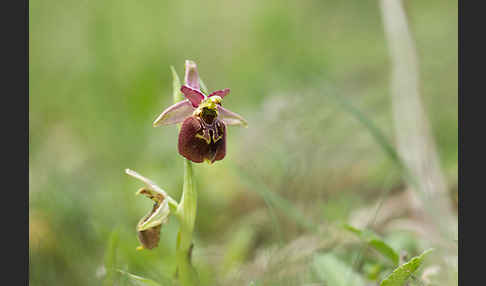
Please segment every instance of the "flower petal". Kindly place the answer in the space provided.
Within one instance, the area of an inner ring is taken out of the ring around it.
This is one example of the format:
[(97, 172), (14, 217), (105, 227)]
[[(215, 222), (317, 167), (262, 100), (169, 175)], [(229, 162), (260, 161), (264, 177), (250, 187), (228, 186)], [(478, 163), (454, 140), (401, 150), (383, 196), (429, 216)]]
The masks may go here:
[(167, 198), (161, 196), (156, 193), (157, 197), (153, 197), (153, 192), (151, 192), (145, 188), (142, 188), (138, 193), (145, 195), (154, 201), (154, 205), (151, 211), (141, 219), (137, 225), (137, 231), (139, 240), (143, 248), (150, 249), (157, 247), (160, 239), (160, 232), (162, 225), (168, 223), (168, 218), (170, 211)]
[(169, 107), (160, 114), (158, 118), (153, 122), (153, 126), (155, 127), (163, 125), (167, 125), (174, 124), (182, 122), (186, 118), (191, 115), (194, 110), (193, 104), (188, 100), (186, 99), (175, 104)]
[(156, 202), (160, 203), (160, 198), (165, 198), (168, 202), (170, 209), (177, 209), (178, 203), (166, 193), (163, 189), (158, 186), (153, 182), (147, 178), (130, 169), (125, 169), (125, 173), (141, 181), (145, 184), (145, 188), (143, 188), (135, 194), (143, 194)]
[(200, 89), (199, 82), (199, 78), (197, 68), (197, 66), (195, 62), (190, 60), (186, 60), (185, 63), (185, 84), (194, 89), (198, 90)]
[(204, 100), (205, 96), (198, 90), (186, 85), (182, 85), (180, 90), (185, 96), (188, 100), (190, 100), (193, 106), (196, 107)]
[(157, 226), (143, 230), (139, 231), (137, 231), (139, 240), (142, 245), (137, 248), (137, 250), (146, 249), (152, 249), (158, 246), (160, 239), (161, 224), (157, 225)]
[(125, 169), (125, 173), (143, 182), (148, 190), (150, 190), (162, 195), (164, 197), (168, 197), (167, 193), (153, 182), (147, 178), (134, 171), (130, 169)]
[(229, 88), (225, 88), (224, 90), (218, 90), (211, 93), (208, 97), (210, 97), (216, 95), (222, 97), (220, 98), (224, 98), (227, 95), (229, 94), (230, 90)]
[(168, 204), (168, 200), (164, 198), (161, 204), (155, 203), (153, 208), (151, 212), (149, 212), (146, 216), (142, 218), (137, 226), (137, 231), (142, 231), (167, 223), (170, 212)]
[(247, 127), (247, 121), (241, 116), (227, 109), (226, 109), (219, 105), (217, 105), (217, 109), (219, 114), (218, 116), (225, 124), (230, 125), (241, 125), (245, 127)]

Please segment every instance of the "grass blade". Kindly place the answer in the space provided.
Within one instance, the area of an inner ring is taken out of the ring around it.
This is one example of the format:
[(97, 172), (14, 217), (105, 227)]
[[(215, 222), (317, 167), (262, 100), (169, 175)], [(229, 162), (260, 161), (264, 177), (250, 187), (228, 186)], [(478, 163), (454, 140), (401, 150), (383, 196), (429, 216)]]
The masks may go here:
[(424, 251), (421, 255), (414, 257), (394, 270), (393, 272), (386, 277), (384, 279), (380, 284), (380, 286), (403, 286), (407, 281), (413, 274), (422, 264), (426, 255), (430, 253), (434, 249), (429, 249)]
[(367, 230), (360, 230), (349, 225), (344, 225), (344, 228), (354, 233), (360, 237), (364, 241), (378, 252), (392, 261), (394, 265), (398, 265), (399, 261), (399, 254), (391, 247), (385, 242), (377, 235), (371, 231)]
[(105, 253), (104, 263), (105, 271), (106, 269), (106, 274), (105, 278), (103, 282), (103, 286), (110, 286), (115, 284), (115, 272), (114, 270), (116, 266), (116, 251), (118, 244), (119, 239), (119, 235), (117, 230), (113, 230), (109, 237), (107, 249)]
[(124, 275), (125, 275), (135, 282), (139, 285), (148, 286), (162, 286), (162, 285), (150, 279), (135, 275), (119, 269), (117, 269), (117, 271)]

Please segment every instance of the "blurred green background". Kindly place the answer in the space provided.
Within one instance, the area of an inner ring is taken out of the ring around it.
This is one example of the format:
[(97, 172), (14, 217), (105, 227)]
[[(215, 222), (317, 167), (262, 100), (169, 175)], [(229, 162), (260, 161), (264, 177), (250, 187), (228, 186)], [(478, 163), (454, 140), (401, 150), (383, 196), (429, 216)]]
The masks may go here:
[[(183, 161), (177, 150), (177, 127), (152, 128), (152, 121), (172, 102), (170, 64), (183, 76), (185, 58), (196, 61), (201, 75), (210, 91), (230, 87), (232, 92), (224, 101), (225, 106), (248, 119), (249, 128), (229, 127), (226, 159), (212, 165), (198, 164), (194, 167), (198, 191), (198, 210), (195, 235), (194, 262), (204, 285), (248, 285), (250, 280), (259, 285), (302, 285), (322, 282), (314, 256), (320, 253), (330, 254), (359, 275), (373, 282), (373, 269), (381, 269), (381, 258), (339, 231), (339, 223), (350, 223), (353, 212), (380, 199), (385, 190), (389, 196), (402, 191), (404, 183), (397, 168), (366, 128), (335, 100), (336, 96), (343, 98), (362, 112), (393, 142), (394, 136), (390, 95), (390, 62), (378, 1), (322, 1), (314, 0), (292, 1), (153, 1), (81, 1), (36, 0), (29, 3), (29, 187), (29, 250), (30, 285), (100, 285), (106, 276), (105, 261), (111, 257), (116, 268), (170, 285), (175, 273), (175, 242), (178, 223), (174, 218), (162, 229), (160, 246), (152, 251), (137, 251), (136, 223), (151, 209), (151, 201), (134, 195), (141, 184), (124, 173), (124, 168), (130, 168), (151, 179), (178, 200), (182, 189)], [(453, 205), (457, 202), (458, 111), (457, 98), (458, 84), (457, 1), (446, 0), (404, 1), (420, 62), (420, 91), (433, 133)], [(377, 232), (389, 243), (415, 256), (428, 246), (427, 239), (417, 233), (376, 228)], [(116, 274), (115, 285), (137, 285), (125, 275)], [(296, 248), (273, 267), (264, 268), (283, 251)], [(276, 269), (290, 269), (283, 276)], [(325, 226), (327, 231), (315, 232)]]

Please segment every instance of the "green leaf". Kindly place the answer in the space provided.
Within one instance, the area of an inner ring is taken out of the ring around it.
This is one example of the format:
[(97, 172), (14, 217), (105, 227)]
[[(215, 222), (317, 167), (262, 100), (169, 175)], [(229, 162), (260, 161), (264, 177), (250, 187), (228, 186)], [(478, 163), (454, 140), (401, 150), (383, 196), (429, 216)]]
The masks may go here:
[(362, 231), (350, 225), (346, 224), (345, 223), (343, 227), (347, 230), (352, 232), (358, 235), (359, 236), (361, 236), (362, 232)]
[(173, 97), (174, 103), (176, 103), (185, 99), (183, 95), (180, 90), (181, 87), (181, 83), (177, 73), (174, 67), (172, 66), (170, 66), (173, 78)]
[(209, 95), (208, 90), (205, 84), (201, 78), (200, 76), (199, 78), (199, 82), (201, 91), (203, 92), (207, 95)]
[(360, 237), (364, 241), (384, 256), (391, 260), (394, 265), (398, 265), (399, 261), (399, 254), (391, 247), (386, 243), (377, 235), (371, 231), (367, 230), (362, 231), (349, 225), (344, 225), (344, 228), (354, 233)]
[(407, 262), (401, 265), (397, 268), (390, 274), (381, 282), (380, 286), (403, 286), (406, 282), (412, 275), (422, 264), (426, 255), (434, 249), (428, 249), (418, 256), (412, 258)]
[(104, 281), (103, 280), (103, 285), (110, 286), (115, 284), (114, 270), (116, 265), (116, 250), (118, 245), (119, 235), (117, 230), (113, 230), (110, 235), (106, 252), (105, 251), (104, 266), (106, 271), (106, 275)]
[(372, 238), (367, 241), (370, 245), (384, 256), (390, 259), (394, 264), (394, 265), (398, 265), (399, 261), (399, 255), (387, 244), (382, 240), (378, 238)]
[(134, 281), (139, 285), (150, 286), (161, 286), (160, 284), (150, 279), (135, 275), (119, 269), (117, 269), (117, 271), (125, 275)]
[(326, 254), (322, 255), (315, 256), (313, 265), (313, 269), (321, 281), (325, 282), (325, 285), (340, 286), (346, 286), (350, 285), (357, 286), (362, 286), (366, 285), (364, 278), (357, 273), (353, 271), (351, 267), (340, 260), (336, 256), (332, 254)]

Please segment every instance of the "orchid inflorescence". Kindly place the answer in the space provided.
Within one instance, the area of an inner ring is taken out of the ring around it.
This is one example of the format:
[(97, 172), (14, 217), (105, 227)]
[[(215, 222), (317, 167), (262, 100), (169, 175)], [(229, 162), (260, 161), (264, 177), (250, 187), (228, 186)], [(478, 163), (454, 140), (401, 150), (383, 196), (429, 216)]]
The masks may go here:
[(231, 92), (229, 88), (215, 91), (207, 95), (200, 89), (199, 77), (196, 64), (192, 61), (186, 60), (185, 64), (186, 68), (185, 79), (186, 84), (181, 86), (180, 90), (186, 98), (185, 100), (178, 102), (164, 110), (153, 123), (154, 127), (176, 124), (182, 122), (178, 140), (178, 150), (181, 155), (195, 163), (200, 163), (206, 161), (210, 163), (223, 159), (226, 154), (226, 125), (241, 125), (246, 127), (247, 123), (245, 119), (239, 115), (229, 110), (222, 107), (222, 99)]
[[(147, 178), (130, 169), (125, 170), (126, 174), (141, 181), (144, 185), (136, 194), (145, 196), (153, 201), (153, 207), (137, 224), (138, 237), (141, 244), (137, 249), (153, 249), (159, 245), (161, 227), (168, 222), (169, 216), (173, 214), (178, 218), (180, 225), (176, 249), (178, 268), (180, 276), (181, 285), (196, 285), (197, 275), (192, 267), (190, 259), (192, 247), (192, 236), (196, 216), (197, 202), (197, 194), (193, 182), (192, 167), (191, 162), (200, 163), (205, 161), (211, 164), (224, 158), (226, 154), (226, 125), (238, 125), (247, 126), (246, 120), (236, 113), (222, 107), (223, 98), (229, 94), (229, 89), (218, 90), (208, 94), (202, 81), (199, 77), (196, 64), (192, 61), (186, 59), (184, 85), (180, 84), (177, 74), (173, 68), (174, 84), (174, 104), (163, 111), (153, 123), (154, 127), (177, 124), (182, 123), (179, 133), (178, 144), (178, 151), (184, 158), (184, 180), (182, 196), (179, 203), (168, 195), (165, 191)], [(184, 94), (185, 100), (180, 93)]]

